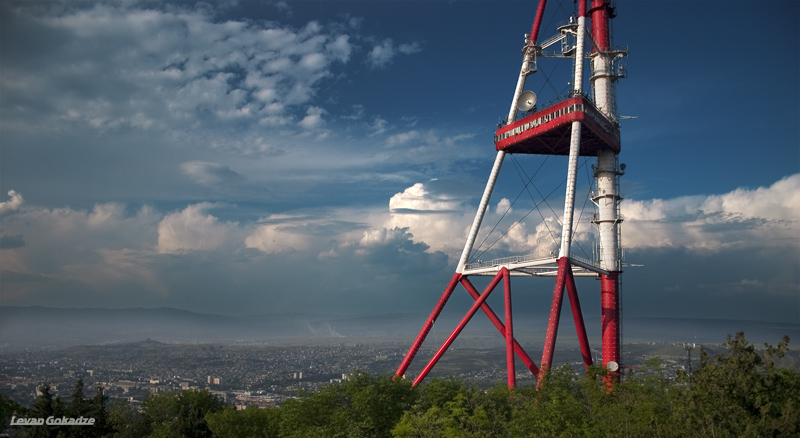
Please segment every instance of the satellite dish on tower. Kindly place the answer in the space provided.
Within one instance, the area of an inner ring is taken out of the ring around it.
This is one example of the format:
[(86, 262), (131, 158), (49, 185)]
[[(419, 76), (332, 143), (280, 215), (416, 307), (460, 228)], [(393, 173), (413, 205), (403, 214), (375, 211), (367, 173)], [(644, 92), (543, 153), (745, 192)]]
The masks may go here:
[(609, 361), (607, 364), (607, 367), (608, 371), (613, 372), (617, 371), (619, 369), (619, 365), (617, 362), (613, 361)]
[(536, 105), (537, 97), (535, 93), (531, 91), (525, 91), (518, 97), (516, 105), (517, 109), (521, 111), (528, 111)]

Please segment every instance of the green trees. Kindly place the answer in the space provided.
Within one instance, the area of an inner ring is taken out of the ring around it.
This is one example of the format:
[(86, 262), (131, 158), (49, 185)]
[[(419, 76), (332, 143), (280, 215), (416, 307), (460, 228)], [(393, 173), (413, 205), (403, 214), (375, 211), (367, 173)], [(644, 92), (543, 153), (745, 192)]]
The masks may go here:
[[(63, 400), (59, 397), (55, 397), (49, 384), (46, 383), (38, 388), (40, 394), (32, 408), (27, 415), (32, 418), (40, 418), (45, 419), (51, 416), (55, 417), (59, 417), (65, 414), (66, 409)], [(61, 427), (43, 424), (38, 426), (28, 426), (23, 436), (31, 438), (44, 438), (57, 437)]]
[(100, 438), (109, 435), (112, 431), (107, 421), (106, 408), (107, 397), (104, 396), (102, 387), (97, 387), (95, 396), (91, 399), (87, 399), (84, 392), (84, 384), (83, 379), (79, 379), (76, 383), (69, 403), (66, 408), (65, 416), (73, 418), (90, 418), (94, 419), (94, 424), (90, 427), (62, 427), (59, 437), (68, 438)]
[(340, 384), (331, 384), (319, 391), (285, 403), (281, 409), (280, 436), (296, 438), (307, 437), (389, 437), (391, 430), (403, 414), (412, 405), (414, 394), (410, 382), (401, 379), (395, 380), (385, 375), (374, 377), (362, 372), (355, 372), (345, 381)]
[(26, 411), (22, 405), (8, 397), (6, 394), (0, 394), (0, 432), (4, 431), (10, 425), (12, 417), (16, 414), (18, 416), (24, 416)]
[(142, 414), (144, 418), (144, 423), (153, 431), (149, 436), (156, 438), (211, 438), (213, 435), (205, 419), (206, 415), (224, 409), (224, 403), (220, 398), (206, 390), (197, 390), (191, 389), (180, 392), (169, 392), (150, 396), (142, 403)]
[(551, 370), (538, 390), (534, 387), (524, 387), (509, 392), (501, 387), (484, 392), (469, 384), (453, 380), (434, 380), (421, 387), (418, 401), (402, 418), (392, 432), (395, 437), (505, 436), (516, 437), (679, 437), (689, 436), (728, 437), (791, 437), (800, 435), (800, 374), (796, 369), (780, 368), (774, 364), (788, 349), (789, 339), (785, 337), (777, 346), (766, 345), (760, 354), (741, 332), (727, 341), (727, 353), (711, 357), (701, 351), (701, 367), (692, 375), (680, 374), (676, 382), (667, 378), (658, 359), (651, 360), (634, 375), (627, 377), (609, 393), (602, 382), (603, 369), (593, 367), (586, 376), (578, 377), (566, 366)]
[(252, 406), (239, 412), (233, 406), (227, 406), (223, 410), (207, 414), (205, 418), (209, 428), (212, 432), (213, 436), (219, 438), (276, 438), (280, 436), (280, 428), (281, 410), (276, 407), (261, 409)]
[(434, 379), (419, 388), (416, 403), (404, 413), (400, 421), (392, 431), (392, 436), (405, 438), (440, 437), (497, 437), (506, 436), (506, 425), (511, 415), (511, 406), (509, 402), (509, 391), (504, 384), (482, 392), (478, 387), (456, 379), (449, 379)]
[(735, 337), (728, 336), (727, 344), (728, 354), (709, 357), (705, 351), (701, 351), (701, 366), (692, 376), (682, 379), (689, 388), (682, 392), (683, 401), (676, 406), (676, 418), (685, 428), (696, 432), (696, 436), (735, 437), (796, 436), (800, 433), (800, 374), (795, 370), (775, 367), (775, 359), (782, 357), (788, 348), (789, 338), (785, 336), (776, 347), (765, 344), (764, 354), (760, 354), (746, 340), (743, 332), (738, 332)]
[[(124, 401), (116, 401), (108, 407), (101, 388), (92, 399), (86, 399), (82, 380), (76, 384), (69, 403), (63, 403), (46, 384), (26, 417), (81, 416), (97, 419), (93, 428), (58, 426), (20, 427), (26, 437), (97, 437), (122, 438), (159, 437), (252, 438), (337, 437), (385, 437), (408, 438), (443, 437), (687, 437), (791, 437), (800, 435), (800, 372), (794, 368), (781, 368), (775, 364), (788, 350), (789, 339), (785, 337), (777, 346), (766, 345), (760, 352), (739, 333), (727, 339), (727, 352), (713, 357), (701, 350), (700, 367), (691, 375), (668, 375), (658, 359), (653, 359), (608, 391), (602, 379), (605, 370), (592, 366), (588, 373), (576, 373), (568, 366), (552, 369), (541, 384), (509, 390), (504, 384), (487, 390), (457, 378), (433, 379), (415, 388), (409, 381), (384, 375), (375, 377), (356, 371), (343, 383), (331, 384), (274, 408), (236, 410), (205, 389), (155, 394), (145, 399), (140, 412)], [(0, 396), (0, 409), (8, 419), (13, 411), (23, 414), (22, 407)]]

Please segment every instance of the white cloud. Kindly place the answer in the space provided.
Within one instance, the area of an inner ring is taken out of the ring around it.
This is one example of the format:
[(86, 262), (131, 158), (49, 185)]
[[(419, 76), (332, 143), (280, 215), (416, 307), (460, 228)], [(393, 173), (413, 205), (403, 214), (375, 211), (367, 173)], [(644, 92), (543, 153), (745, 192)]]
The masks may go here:
[(253, 248), (268, 254), (291, 250), (294, 251), (305, 251), (309, 249), (311, 243), (308, 236), (295, 232), (292, 228), (284, 225), (272, 224), (267, 225), (260, 225), (250, 234), (245, 238), (245, 244), (247, 248)]
[[(621, 209), (624, 220), (621, 230), (623, 247), (629, 249), (662, 247), (718, 251), (727, 248), (773, 246), (800, 246), (800, 173), (783, 179), (770, 186), (753, 189), (739, 189), (720, 195), (681, 197), (672, 199), (624, 200)], [(416, 183), (391, 198), (389, 204), (390, 215), (381, 226), (387, 229), (399, 228), (408, 230), (416, 242), (423, 242), (430, 247), (430, 251), (444, 251), (452, 257), (460, 254), (476, 208), (467, 204), (465, 199), (430, 192), (423, 183)], [(505, 224), (499, 228), (485, 241), (485, 245), (492, 245), (493, 253), (528, 254), (546, 255), (558, 249), (562, 227), (554, 215), (546, 215), (544, 219), (531, 215), (520, 221), (507, 215)], [(503, 197), (492, 212), (488, 212), (478, 238), (478, 245), (511, 203)], [(588, 251), (586, 244), (596, 240), (594, 228), (582, 223), (573, 239)]]
[(124, 217), (124, 205), (117, 203), (108, 203), (104, 204), (99, 204), (95, 205), (91, 214), (89, 214), (87, 222), (90, 228), (111, 227), (116, 226)]
[(383, 68), (389, 65), (397, 55), (398, 53), (407, 55), (417, 53), (421, 51), (420, 45), (416, 42), (412, 43), (404, 43), (397, 47), (395, 46), (394, 42), (391, 38), (387, 38), (374, 46), (368, 54), (367, 63), (373, 69)]
[(311, 130), (318, 129), (325, 125), (325, 121), (322, 116), (327, 112), (319, 107), (312, 106), (307, 109), (306, 115), (299, 123), (300, 126), (307, 130)]
[(406, 132), (396, 134), (387, 138), (386, 143), (387, 147), (393, 147), (406, 144), (411, 141), (419, 137), (419, 132), (414, 130)]
[(368, 65), (372, 68), (380, 68), (389, 64), (395, 55), (395, 51), (392, 39), (385, 39), (379, 44), (373, 47), (373, 48), (368, 55)]
[(420, 52), (422, 50), (418, 42), (414, 42), (412, 43), (406, 43), (402, 44), (398, 47), (398, 51), (401, 53), (406, 54), (412, 54)]
[(158, 242), (157, 249), (159, 253), (184, 253), (188, 251), (208, 251), (217, 249), (235, 239), (238, 230), (237, 223), (222, 223), (215, 217), (206, 212), (215, 205), (208, 203), (201, 203), (188, 206), (180, 212), (167, 215), (161, 221), (158, 226)]
[(389, 207), (390, 211), (406, 210), (423, 211), (421, 212), (440, 211), (445, 212), (457, 210), (462, 206), (460, 201), (446, 196), (434, 196), (427, 191), (423, 183), (417, 183), (401, 192), (394, 195), (389, 201)]
[(726, 247), (772, 245), (800, 245), (800, 173), (779, 180), (770, 186), (753, 189), (740, 188), (721, 195), (681, 197), (667, 200), (657, 199), (644, 201), (626, 200), (621, 204), (621, 211), (625, 221), (622, 226), (623, 244), (628, 248), (657, 247), (685, 247), (694, 249), (717, 250)]
[(345, 63), (348, 61), (352, 51), (352, 47), (349, 42), (349, 35), (340, 35), (326, 45), (327, 51), (333, 55), (335, 59), (341, 62)]
[(359, 246), (364, 247), (372, 247), (385, 245), (388, 243), (404, 240), (407, 235), (407, 229), (396, 228), (388, 229), (384, 228), (372, 229), (364, 232), (362, 237), (359, 242)]
[(472, 220), (470, 208), (465, 205), (464, 199), (442, 195), (436, 195), (429, 192), (423, 183), (417, 183), (401, 192), (396, 194), (389, 201), (389, 215), (382, 227), (386, 229), (401, 229), (406, 230), (413, 235), (416, 242), (423, 242), (430, 247), (430, 251), (442, 251), (451, 256), (458, 254), (463, 246), (464, 240)]
[(496, 204), (495, 212), (500, 215), (509, 214), (513, 211), (510, 200), (507, 198), (503, 198)]
[[(143, 207), (134, 215), (126, 214), (124, 206), (118, 203), (95, 204), (91, 211), (77, 210), (69, 208), (47, 209), (35, 206), (30, 206), (13, 215), (4, 216), (0, 231), (15, 238), (16, 244), (4, 250), (0, 262), (4, 277), (2, 292), (4, 298), (36, 295), (49, 288), (57, 292), (76, 285), (98, 291), (109, 288), (119, 287), (121, 283), (156, 290), (160, 288), (151, 271), (150, 259), (155, 253), (152, 249), (156, 242), (156, 225), (159, 219), (149, 207)], [(19, 275), (33, 280), (19, 282), (9, 281), (7, 274)], [(139, 261), (136, 267), (130, 265), (134, 259)]]
[(370, 131), (369, 136), (373, 136), (382, 134), (388, 130), (389, 126), (388, 121), (377, 116), (373, 120), (372, 125), (371, 123), (369, 130)]
[[(77, 126), (102, 131), (130, 128), (149, 130), (164, 130), (205, 139), (219, 127), (231, 123), (277, 127), (285, 126), (299, 119), (319, 87), (322, 79), (333, 75), (335, 66), (349, 62), (353, 48), (350, 36), (341, 32), (344, 27), (336, 22), (324, 26), (312, 21), (300, 29), (271, 22), (255, 21), (218, 21), (203, 8), (181, 5), (177, 7), (140, 9), (137, 5), (111, 3), (59, 8), (20, 8), (15, 12), (28, 31), (44, 38), (42, 44), (47, 50), (25, 52), (25, 59), (10, 59), (4, 66), (1, 90), (6, 108), (14, 108), (3, 117), (34, 130), (46, 123), (51, 130), (73, 129)], [(318, 115), (306, 114), (300, 127), (322, 122)], [(30, 113), (41, 115), (35, 124), (27, 120)], [(41, 68), (53, 64), (59, 68)]]
[[(291, 286), (300, 288), (335, 277), (330, 275), (368, 266), (373, 278), (390, 279), (400, 275), (439, 274), (459, 256), (475, 210), (468, 197), (448, 193), (435, 181), (414, 184), (390, 198), (389, 208), (338, 209), (326, 212), (290, 212), (272, 215), (253, 223), (228, 223), (210, 214), (211, 208), (224, 209), (226, 205), (201, 203), (162, 216), (145, 207), (133, 215), (127, 214), (125, 206), (118, 203), (98, 204), (86, 211), (65, 208), (49, 210), (27, 205), (15, 214), (2, 216), (2, 232), (7, 236), (0, 265), (4, 273), (3, 297), (21, 303), (45, 290), (90, 290), (101, 303), (111, 302), (131, 290), (146, 290), (152, 299), (167, 300), (182, 295), (174, 290), (198, 274), (197, 270), (212, 270), (224, 284), (238, 284), (235, 290), (253, 288), (252, 284), (237, 283), (241, 277), (260, 281), (291, 272), (291, 264), (302, 264), (312, 274)], [(623, 239), (646, 233), (656, 242), (633, 247), (640, 258), (661, 239), (669, 242), (670, 248), (689, 252), (700, 260), (708, 247), (724, 253), (725, 258), (784, 245), (798, 247), (798, 229), (794, 214), (799, 174), (760, 189), (740, 189), (722, 195), (664, 200), (629, 201), (632, 208), (623, 225)], [(483, 259), (515, 253), (545, 255), (556, 250), (560, 229), (556, 218), (541, 219), (530, 217), (514, 225)], [(797, 291), (796, 279), (788, 269), (779, 272), (780, 278), (760, 277), (757, 269), (726, 280), (724, 285), (710, 282), (696, 287), (753, 293), (766, 291), (780, 297)], [(485, 233), (504, 210), (492, 208), (484, 222)], [(213, 286), (200, 285), (211, 300), (219, 297)], [(592, 237), (582, 232), (575, 240), (584, 241)], [(706, 239), (704, 244), (691, 244), (693, 239)], [(18, 281), (21, 275), (37, 281)], [(8, 272), (18, 276), (9, 282)], [(509, 201), (502, 199), (496, 205), (506, 205)], [(771, 235), (773, 240), (764, 240), (762, 235)], [(247, 247), (258, 251), (240, 251)]]
[(10, 190), (7, 195), (11, 198), (8, 201), (0, 202), (0, 215), (7, 214), (16, 211), (21, 207), (24, 202), (22, 195), (14, 190)]

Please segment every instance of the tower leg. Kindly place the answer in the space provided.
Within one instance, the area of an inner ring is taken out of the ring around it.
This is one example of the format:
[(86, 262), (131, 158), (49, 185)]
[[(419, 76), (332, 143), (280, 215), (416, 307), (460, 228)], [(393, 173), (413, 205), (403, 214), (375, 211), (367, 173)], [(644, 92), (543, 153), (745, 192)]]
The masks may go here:
[(592, 357), (581, 309), (574, 278), (571, 268), (566, 270), (566, 287), (570, 303), (577, 334), (585, 367), (587, 370), (592, 364)]
[(502, 268), (475, 302), (450, 335), (413, 382), (414, 387), (423, 380), (456, 338), (481, 306), (503, 277), (504, 273), (508, 272), (507, 268)]
[[(514, 350), (517, 355), (531, 372), (534, 376), (539, 374), (539, 369), (517, 341), (514, 338), (513, 343)], [(488, 304), (484, 302), (481, 307), (481, 308), (500, 333), (500, 334), (504, 336), (506, 331), (505, 326)], [(462, 277), (461, 282), (462, 284), (475, 301), (481, 296), (469, 281), (467, 277)]]
[(507, 370), (507, 379), (509, 388), (513, 388), (516, 386), (515, 369), (514, 339), (512, 317), (512, 303), (511, 298), (510, 275), (507, 269), (502, 270), (503, 275), (505, 306), (505, 330), (506, 348)]
[(539, 381), (551, 366), (560, 317), (564, 289), (566, 277), (566, 270), (571, 269), (568, 257), (562, 257), (557, 260), (558, 266), (556, 281), (549, 319), (539, 376)]
[(443, 293), (434, 308), (432, 312), (424, 324), (420, 332), (401, 363), (395, 374), (396, 377), (402, 377), (424, 341), (432, 327), (452, 293), (461, 277), (461, 274), (456, 273), (451, 279)]

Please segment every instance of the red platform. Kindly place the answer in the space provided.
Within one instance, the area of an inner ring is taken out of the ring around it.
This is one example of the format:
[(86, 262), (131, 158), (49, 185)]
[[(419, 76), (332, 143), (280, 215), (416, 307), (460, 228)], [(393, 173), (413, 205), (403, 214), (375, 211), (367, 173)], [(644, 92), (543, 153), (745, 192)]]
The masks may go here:
[(569, 155), (571, 125), (573, 121), (582, 121), (580, 149), (580, 156), (596, 156), (598, 151), (611, 148), (617, 155), (620, 151), (620, 132), (618, 126), (600, 113), (588, 99), (580, 96), (565, 100), (497, 130), (494, 137), (496, 150), (514, 154)]

